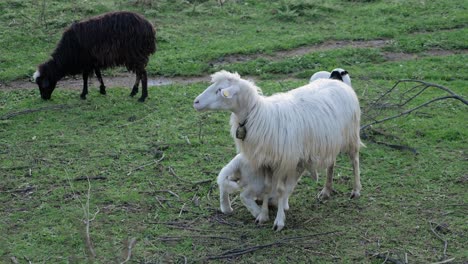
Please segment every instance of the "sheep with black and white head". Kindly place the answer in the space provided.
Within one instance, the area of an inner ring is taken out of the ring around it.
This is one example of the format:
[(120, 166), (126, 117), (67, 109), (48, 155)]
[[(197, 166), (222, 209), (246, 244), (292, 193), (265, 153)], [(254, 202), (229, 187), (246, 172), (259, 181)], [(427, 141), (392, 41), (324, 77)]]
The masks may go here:
[(331, 72), (325, 71), (321, 71), (314, 73), (311, 77), (309, 82), (312, 82), (318, 79), (334, 79), (342, 81), (351, 87), (352, 87), (351, 83), (351, 79), (349, 73), (345, 70), (340, 68), (336, 68), (337, 69), (333, 69)]

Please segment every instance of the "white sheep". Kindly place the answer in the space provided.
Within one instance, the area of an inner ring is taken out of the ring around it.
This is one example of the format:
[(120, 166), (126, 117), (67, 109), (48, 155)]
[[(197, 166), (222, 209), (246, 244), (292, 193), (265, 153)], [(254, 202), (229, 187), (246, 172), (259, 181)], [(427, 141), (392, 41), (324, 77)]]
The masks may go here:
[(214, 110), (226, 110), (231, 112), (231, 134), (235, 140), (236, 146), (239, 152), (244, 154), (253, 168), (269, 167), (272, 171), (271, 177), (265, 177), (265, 190), (261, 211), (255, 222), (261, 223), (268, 220), (268, 199), (272, 193), (276, 193), (278, 198), (278, 209), (273, 228), (279, 231), (285, 226), (285, 207), (288, 195), (288, 186), (294, 186), (297, 181), (297, 165), (302, 161), (311, 162), (314, 168), (327, 168), (327, 177), (326, 184), (318, 196), (323, 197), (329, 197), (332, 192), (332, 182), (334, 165), (337, 155), (341, 152), (348, 153), (352, 162), (354, 175), (354, 182), (351, 198), (359, 198), (361, 189), (359, 166), (359, 151), (361, 144), (359, 135), (360, 111), (358, 99), (353, 89), (342, 82), (330, 79), (321, 79), (285, 93), (280, 93), (267, 97), (259, 94), (260, 89), (251, 82), (240, 78), (238, 74), (221, 71), (212, 75), (212, 84), (194, 100), (194, 107), (197, 111)]
[(309, 83), (314, 81), (318, 79), (335, 79), (343, 81), (345, 83), (351, 87), (352, 87), (351, 83), (351, 79), (349, 74), (346, 70), (339, 68), (335, 68), (337, 69), (332, 70), (332, 72), (324, 71), (320, 71), (313, 74), (310, 79)]
[[(270, 168), (264, 167), (257, 169), (252, 168), (247, 158), (242, 153), (238, 153), (227, 165), (225, 165), (221, 170), (217, 178), (217, 183), (219, 187), (220, 197), (220, 208), (223, 213), (229, 213), (233, 212), (229, 198), (229, 194), (243, 190), (240, 195), (241, 200), (251, 214), (256, 218), (259, 214), (261, 210), (256, 201), (262, 201), (265, 185), (265, 177), (271, 177), (272, 173)], [(301, 163), (297, 165), (298, 180), (306, 167), (311, 172), (316, 172), (311, 168), (312, 164)], [(269, 198), (269, 205), (277, 206), (277, 199), (274, 195)], [(288, 186), (288, 193), (291, 194), (296, 184), (292, 186)], [(285, 205), (285, 210), (289, 210), (288, 198)], [(312, 177), (316, 176), (312, 173)]]

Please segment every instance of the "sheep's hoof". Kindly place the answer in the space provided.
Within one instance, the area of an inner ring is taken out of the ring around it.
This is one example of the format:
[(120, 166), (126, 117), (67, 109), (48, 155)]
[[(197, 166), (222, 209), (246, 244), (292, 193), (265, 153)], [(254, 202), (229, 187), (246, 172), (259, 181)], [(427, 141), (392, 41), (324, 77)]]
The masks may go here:
[(359, 191), (355, 191), (353, 190), (351, 194), (350, 199), (358, 199), (360, 197), (360, 193)]
[(262, 224), (269, 220), (269, 219), (268, 215), (263, 215), (261, 212), (257, 217), (255, 223), (258, 224)]
[(230, 207), (225, 207), (227, 208), (221, 207), (221, 209), (222, 213), (227, 214), (229, 214), (233, 212), (233, 209)]
[(330, 198), (332, 193), (333, 193), (333, 190), (329, 190), (328, 188), (324, 187), (321, 192), (317, 195), (317, 198), (320, 200), (328, 199)]
[(275, 224), (274, 223), (273, 230), (277, 232), (281, 231), (284, 227), (284, 223), (283, 225)]
[(82, 100), (86, 100), (86, 95), (81, 94), (80, 97)]
[(139, 97), (138, 102), (144, 102), (145, 100), (145, 98), (140, 98)]
[(100, 89), (100, 94), (105, 95), (106, 95), (106, 90), (104, 89)]

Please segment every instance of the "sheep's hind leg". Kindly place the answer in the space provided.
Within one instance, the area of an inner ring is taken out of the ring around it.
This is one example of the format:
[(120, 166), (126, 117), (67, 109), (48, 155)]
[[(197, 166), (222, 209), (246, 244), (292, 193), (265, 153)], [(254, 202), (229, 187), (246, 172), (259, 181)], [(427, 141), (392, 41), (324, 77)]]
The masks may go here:
[(330, 198), (332, 193), (333, 193), (333, 179), (334, 167), (334, 163), (328, 167), (327, 170), (327, 176), (326, 183), (324, 187), (320, 193), (318, 194), (318, 198), (321, 199), (325, 199)]
[(82, 75), (83, 77), (83, 88), (82, 92), (80, 96), (80, 98), (84, 100), (86, 99), (86, 95), (88, 94), (88, 80), (89, 72), (85, 71), (84, 71)]
[(148, 97), (147, 84), (147, 73), (145, 69), (143, 69), (141, 73), (142, 90), (142, 94), (141, 97), (137, 100), (140, 102), (144, 102), (147, 97)]
[(137, 71), (136, 74), (136, 79), (131, 92), (130, 95), (132, 97), (133, 97), (138, 93), (138, 89), (139, 83), (141, 79), (141, 76), (139, 71)]
[(100, 83), (100, 92), (102, 95), (106, 95), (106, 88), (103, 81), (101, 73), (99, 69), (100, 68), (95, 68), (95, 73), (97, 78)]
[(354, 178), (354, 180), (353, 189), (350, 197), (351, 199), (360, 197), (360, 192), (362, 187), (361, 184), (360, 178), (359, 159), (359, 152), (357, 151), (355, 152), (350, 154), (350, 158), (352, 163)]

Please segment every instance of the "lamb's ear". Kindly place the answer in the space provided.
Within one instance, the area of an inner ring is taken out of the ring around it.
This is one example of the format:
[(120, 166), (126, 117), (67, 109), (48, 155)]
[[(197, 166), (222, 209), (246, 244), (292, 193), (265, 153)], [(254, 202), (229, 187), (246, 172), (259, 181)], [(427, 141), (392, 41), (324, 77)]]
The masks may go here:
[(236, 85), (234, 85), (220, 90), (222, 96), (225, 98), (231, 98), (238, 93), (239, 89), (240, 88)]

